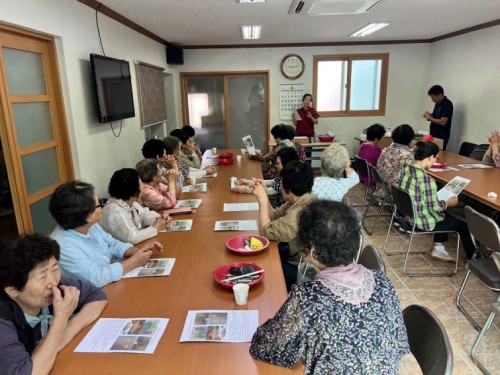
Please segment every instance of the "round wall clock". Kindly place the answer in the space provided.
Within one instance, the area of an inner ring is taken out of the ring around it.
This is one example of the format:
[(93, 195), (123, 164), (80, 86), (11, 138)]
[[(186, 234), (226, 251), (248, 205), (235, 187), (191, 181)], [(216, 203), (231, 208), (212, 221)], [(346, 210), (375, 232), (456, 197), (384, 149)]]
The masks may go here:
[(289, 79), (293, 80), (299, 78), (303, 74), (305, 66), (303, 59), (299, 55), (295, 54), (289, 54), (282, 59), (281, 64), (281, 71), (284, 76)]

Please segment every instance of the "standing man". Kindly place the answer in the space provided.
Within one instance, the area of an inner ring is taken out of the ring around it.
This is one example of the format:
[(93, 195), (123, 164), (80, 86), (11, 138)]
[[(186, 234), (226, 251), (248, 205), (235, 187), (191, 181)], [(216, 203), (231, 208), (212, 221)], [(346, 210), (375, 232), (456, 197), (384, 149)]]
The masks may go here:
[(443, 87), (439, 85), (434, 85), (428, 90), (428, 94), (435, 105), (432, 114), (427, 111), (423, 114), (424, 118), (431, 122), (430, 127), (430, 135), (437, 138), (443, 139), (443, 149), (445, 151), (449, 140), (453, 113), (453, 103), (445, 96)]

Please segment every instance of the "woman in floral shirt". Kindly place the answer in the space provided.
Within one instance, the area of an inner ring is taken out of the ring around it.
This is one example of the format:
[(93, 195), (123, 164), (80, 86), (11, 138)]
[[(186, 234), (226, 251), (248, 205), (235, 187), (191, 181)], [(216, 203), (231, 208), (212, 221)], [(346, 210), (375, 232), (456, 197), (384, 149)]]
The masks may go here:
[[(408, 147), (414, 138), (415, 134), (411, 126), (406, 124), (402, 124), (394, 129), (391, 135), (393, 142), (389, 147), (383, 150), (377, 162), (376, 167), (382, 177), (386, 182), (388, 186), (390, 186), (399, 180), (401, 172), (414, 161), (413, 151)], [(380, 198), (384, 198), (385, 194), (385, 191), (382, 185), (378, 184), (376, 188), (375, 195)]]
[(409, 351), (406, 331), (399, 304), (393, 286), (383, 272), (374, 272), (352, 262), (359, 247), (359, 227), (356, 215), (352, 209), (339, 202), (315, 200), (302, 210), (299, 221), (298, 241), (305, 250), (306, 261), (314, 265), (319, 271), (314, 281), (304, 283), (300, 286), (294, 285), (287, 300), (275, 316), (258, 328), (252, 339), (250, 353), (254, 358), (289, 368), (293, 367), (297, 360), (302, 359), (305, 374), (397, 374), (400, 358)]

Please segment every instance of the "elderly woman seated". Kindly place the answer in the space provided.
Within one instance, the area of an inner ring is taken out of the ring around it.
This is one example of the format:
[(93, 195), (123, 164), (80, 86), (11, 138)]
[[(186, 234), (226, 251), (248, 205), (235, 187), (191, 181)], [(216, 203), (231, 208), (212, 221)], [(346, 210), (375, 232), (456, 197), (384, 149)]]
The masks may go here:
[(61, 275), (58, 263), (59, 257), (59, 246), (56, 241), (37, 235), (15, 238), (0, 245), (0, 361), (2, 374), (48, 374), (53, 366), (57, 353), (69, 343), (76, 334), (98, 317), (106, 305), (107, 298), (103, 291), (89, 284)]
[(167, 175), (168, 181), (168, 186), (162, 183), (162, 172), (159, 165), (155, 159), (145, 159), (136, 164), (136, 169), (143, 184), (142, 185), (140, 196), (140, 203), (143, 205), (148, 207), (153, 210), (159, 211), (172, 208), (176, 205), (177, 201), (176, 197), (177, 191), (176, 182), (178, 175), (178, 170), (172, 168)]
[[(352, 168), (347, 150), (343, 146), (336, 144), (332, 144), (323, 151), (321, 158), (321, 176), (314, 179), (313, 192), (318, 198), (327, 200), (342, 201), (346, 192), (360, 182), (360, 180), (357, 174)], [(343, 177), (345, 171), (346, 177)]]
[(197, 148), (194, 139), (181, 129), (174, 129), (169, 135), (178, 138), (181, 142), (181, 151), (178, 157), (178, 160), (189, 167), (189, 174), (198, 177), (202, 177), (214, 174), (217, 170), (212, 166), (208, 166), (201, 168), (202, 156), (196, 150)]
[[(180, 172), (185, 174), (185, 178), (187, 178), (189, 173), (189, 167), (183, 165), (184, 169), (181, 169), (172, 153), (168, 153), (166, 146), (164, 142), (158, 139), (150, 139), (143, 144), (142, 153), (145, 159), (156, 159), (162, 171), (162, 182), (167, 185), (168, 181), (168, 174), (171, 169), (179, 169)], [(179, 186), (182, 185), (184, 177), (180, 176), (182, 179)]]
[(500, 169), (500, 150), (499, 152), (500, 144), (500, 135), (499, 131), (493, 131), (491, 135), (487, 137), (490, 145), (483, 158), (482, 163), (490, 166), (494, 166)]
[(52, 195), (48, 208), (58, 225), (51, 235), (59, 244), (61, 248), (60, 259), (60, 267), (64, 274), (90, 283), (99, 287), (121, 279), (124, 274), (139, 266), (146, 264), (154, 250), (162, 251), (162, 245), (157, 242), (150, 243), (140, 248), (133, 247), (130, 243), (123, 243), (104, 231), (98, 223), (101, 215), (103, 204), (98, 198), (92, 185), (81, 181), (71, 181), (59, 186)]
[(110, 197), (103, 209), (99, 222), (106, 231), (121, 241), (136, 244), (157, 235), (159, 231), (161, 231), (165, 229), (169, 220), (168, 214), (160, 214), (145, 207), (143, 207), (137, 202), (141, 191), (140, 187), (141, 183), (138, 172), (131, 168), (125, 168), (115, 172), (111, 178), (108, 188)]
[(375, 272), (353, 263), (360, 241), (358, 220), (354, 211), (342, 203), (317, 200), (305, 207), (300, 215), (298, 226), (298, 242), (304, 252), (306, 261), (314, 265), (319, 271), (314, 280), (293, 288), (287, 299), (276, 315), (258, 328), (252, 339), (250, 353), (254, 358), (291, 369), (298, 360), (302, 360), (305, 374), (397, 374), (400, 358), (409, 351), (407, 335), (398, 299), (393, 286), (383, 272)]

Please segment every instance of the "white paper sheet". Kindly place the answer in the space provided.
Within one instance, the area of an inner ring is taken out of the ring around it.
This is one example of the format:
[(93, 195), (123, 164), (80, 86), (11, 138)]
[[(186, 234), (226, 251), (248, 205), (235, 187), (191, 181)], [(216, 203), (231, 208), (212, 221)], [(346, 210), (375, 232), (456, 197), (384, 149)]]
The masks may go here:
[(493, 167), (484, 164), (478, 163), (474, 164), (459, 164), (457, 165), (463, 168), (470, 169), (480, 169), (491, 168)]
[(451, 181), (446, 184), (443, 188), (438, 191), (437, 195), (438, 199), (446, 201), (454, 196), (458, 196), (463, 189), (470, 183), (470, 180), (459, 176), (455, 176)]
[(188, 207), (194, 208), (198, 208), (201, 204), (202, 203), (202, 199), (190, 199), (188, 200), (178, 200), (176, 206), (175, 204), (175, 208)]
[(252, 337), (258, 326), (258, 310), (237, 311), (225, 310), (196, 310), (198, 311), (188, 311), (185, 325), (179, 342), (192, 341), (229, 342), (251, 342)]
[(251, 135), (249, 135), (242, 138), (244, 144), (247, 150), (250, 155), (255, 155), (256, 153), (256, 149), (253, 142)]
[(166, 229), (161, 231), (162, 232), (184, 231), (189, 231), (190, 229), (191, 231), (193, 219), (187, 219), (185, 220), (175, 220), (169, 223)]
[(259, 206), (257, 202), (254, 202), (250, 203), (224, 203), (224, 207), (223, 211), (225, 212), (234, 211), (251, 211), (258, 210)]
[(100, 318), (94, 326), (76, 348), (74, 352), (93, 352), (106, 353), (121, 352), (130, 353), (153, 354), (158, 343), (170, 319), (154, 318), (140, 318), (126, 319)]
[(439, 172), (454, 171), (458, 171), (458, 169), (451, 167), (445, 167), (443, 168), (431, 168), (428, 170), (435, 172)]
[(207, 183), (201, 183), (197, 184), (184, 186), (182, 186), (181, 192), (206, 192), (207, 190)]
[(175, 262), (175, 258), (157, 258), (155, 259), (151, 259), (143, 266), (137, 267), (122, 276), (122, 278), (147, 277), (153, 277), (166, 276), (170, 275), (170, 274)]
[(228, 221), (216, 221), (214, 231), (247, 231), (258, 230), (257, 221), (255, 220), (230, 220)]

